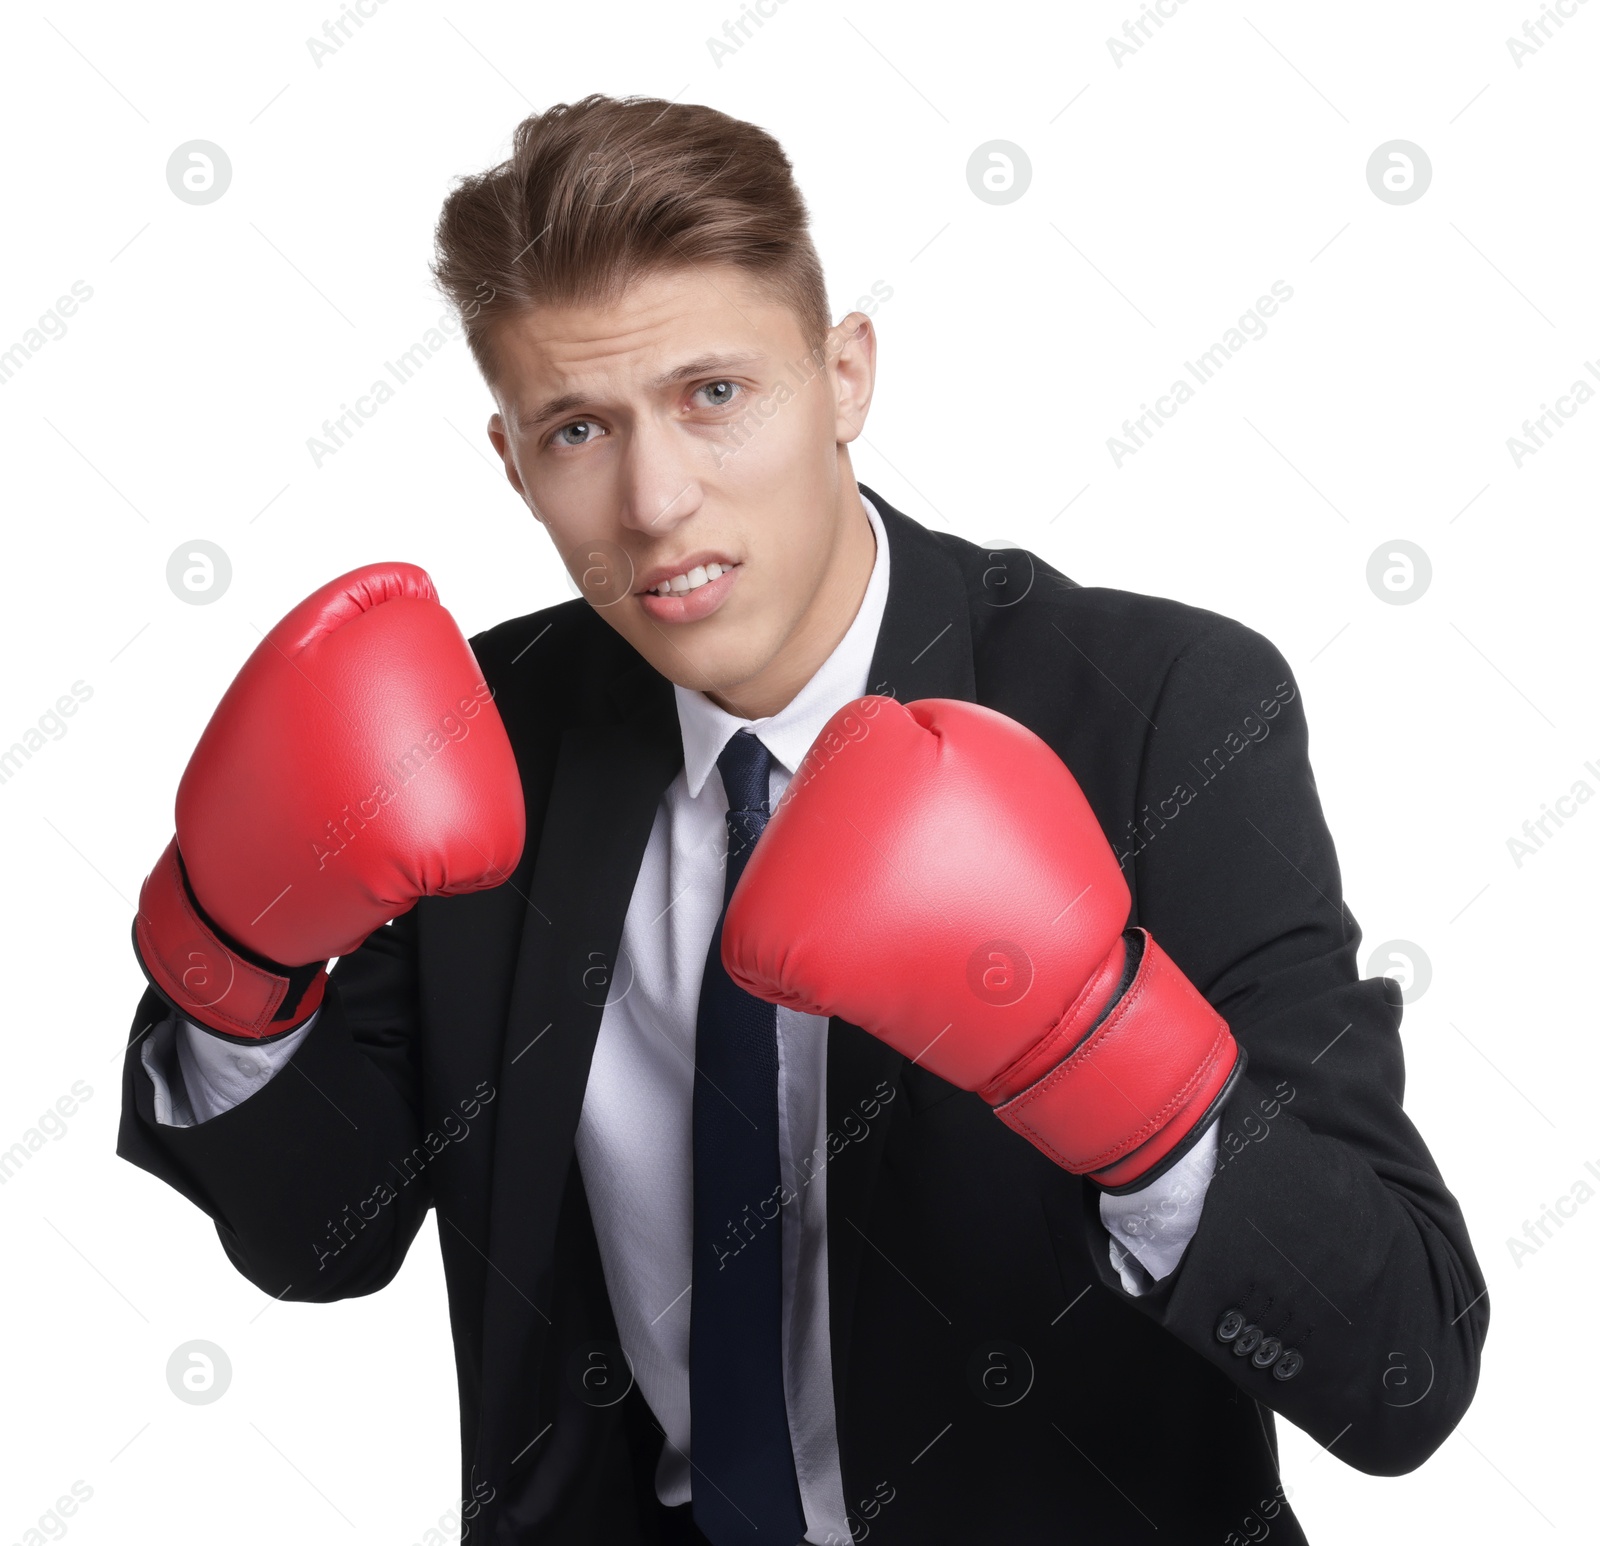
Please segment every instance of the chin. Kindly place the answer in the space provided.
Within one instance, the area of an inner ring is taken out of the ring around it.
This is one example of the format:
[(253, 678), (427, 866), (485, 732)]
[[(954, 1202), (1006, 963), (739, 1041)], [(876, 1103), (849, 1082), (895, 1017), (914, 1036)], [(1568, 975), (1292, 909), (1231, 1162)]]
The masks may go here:
[(753, 680), (770, 663), (770, 653), (750, 648), (748, 642), (742, 640), (738, 649), (685, 649), (682, 653), (671, 651), (671, 660), (653, 663), (658, 671), (686, 689), (718, 694), (732, 701), (736, 700), (741, 686)]

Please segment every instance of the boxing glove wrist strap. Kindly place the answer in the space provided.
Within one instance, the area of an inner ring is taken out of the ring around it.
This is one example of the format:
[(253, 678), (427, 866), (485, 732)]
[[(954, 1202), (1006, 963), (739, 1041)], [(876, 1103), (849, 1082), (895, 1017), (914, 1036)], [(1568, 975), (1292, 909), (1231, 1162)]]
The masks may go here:
[[(1244, 1064), (1244, 1056), (1226, 1024), (1144, 929), (1129, 929), (1056, 1028), (1033, 1050), (984, 1091), (1001, 1119), (1070, 1172), (1087, 1175), (1108, 1190), (1121, 1191), (1144, 1183), (1179, 1157), (1227, 1095)], [(1045, 1048), (1053, 1061), (1040, 1074)], [(1039, 1074), (1022, 1088), (1019, 1081)]]
[(143, 884), (133, 931), (135, 954), (150, 984), (183, 1017), (222, 1036), (263, 1042), (273, 1040), (305, 1023), (320, 1005), (327, 980), (326, 961), (291, 967), (272, 962), (234, 941), (208, 918), (191, 890), (174, 837)]

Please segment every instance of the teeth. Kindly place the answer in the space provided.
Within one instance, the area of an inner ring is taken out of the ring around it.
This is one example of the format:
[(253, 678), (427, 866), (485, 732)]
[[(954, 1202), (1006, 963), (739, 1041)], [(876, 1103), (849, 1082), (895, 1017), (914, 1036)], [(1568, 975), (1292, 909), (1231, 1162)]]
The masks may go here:
[(661, 595), (682, 594), (697, 588), (711, 580), (717, 579), (731, 567), (714, 562), (702, 566), (696, 566), (685, 574), (680, 574), (655, 586), (655, 593)]

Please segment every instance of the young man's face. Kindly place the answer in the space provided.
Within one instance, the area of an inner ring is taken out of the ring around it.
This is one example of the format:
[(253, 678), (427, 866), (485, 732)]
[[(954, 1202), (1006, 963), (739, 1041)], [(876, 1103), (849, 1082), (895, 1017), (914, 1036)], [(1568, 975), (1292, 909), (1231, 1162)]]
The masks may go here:
[[(512, 483), (547, 528), (574, 580), (602, 617), (670, 681), (704, 692), (739, 718), (762, 718), (782, 708), (830, 654), (858, 610), (875, 554), (845, 447), (861, 431), (873, 389), (874, 339), (869, 319), (852, 312), (827, 335), (821, 364), (810, 357), (795, 313), (765, 296), (740, 269), (720, 266), (683, 269), (637, 281), (614, 304), (533, 309), (498, 324), (491, 438)], [(659, 583), (714, 562), (724, 565), (723, 577), (661, 597)]]

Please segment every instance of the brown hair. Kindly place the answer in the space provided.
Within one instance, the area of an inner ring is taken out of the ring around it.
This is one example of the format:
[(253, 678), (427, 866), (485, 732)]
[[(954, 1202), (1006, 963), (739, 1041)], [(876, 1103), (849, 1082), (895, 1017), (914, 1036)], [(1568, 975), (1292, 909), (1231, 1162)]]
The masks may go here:
[(711, 108), (642, 97), (612, 98), (597, 94), (529, 116), (515, 128), (511, 157), (488, 171), (464, 177), (445, 199), (435, 232), (434, 280), (463, 320), (468, 345), (486, 380), (493, 380), (492, 332), (495, 321), (539, 304), (605, 304), (637, 278), (701, 264), (731, 263), (755, 278), (767, 295), (796, 313), (808, 349), (819, 351), (830, 325), (824, 274), (807, 229), (808, 214), (782, 146), (762, 129)]

